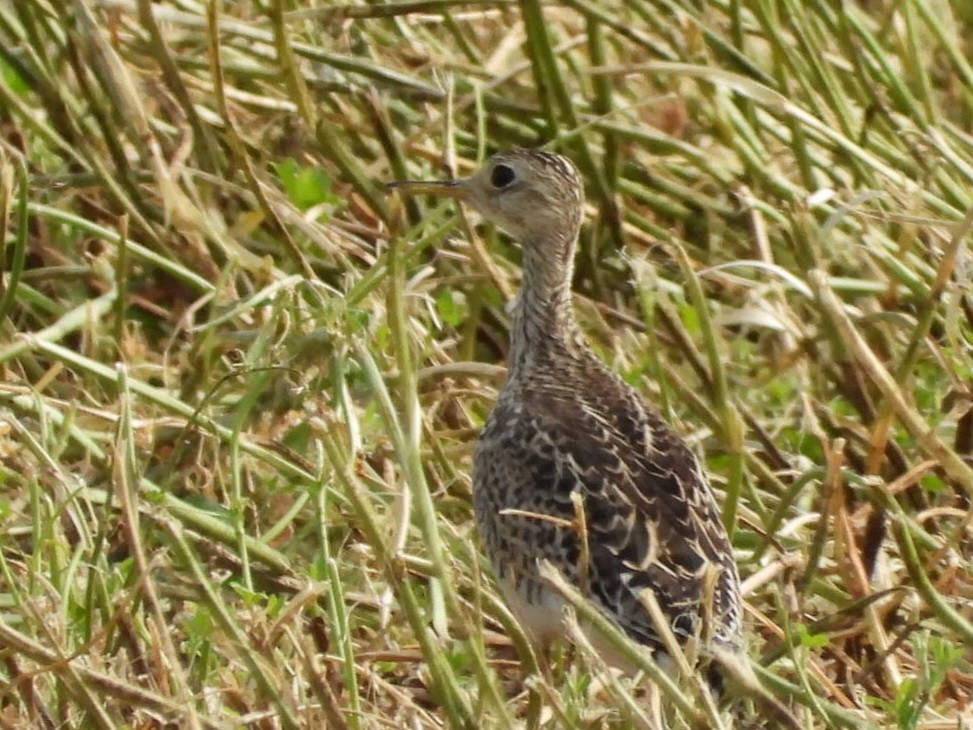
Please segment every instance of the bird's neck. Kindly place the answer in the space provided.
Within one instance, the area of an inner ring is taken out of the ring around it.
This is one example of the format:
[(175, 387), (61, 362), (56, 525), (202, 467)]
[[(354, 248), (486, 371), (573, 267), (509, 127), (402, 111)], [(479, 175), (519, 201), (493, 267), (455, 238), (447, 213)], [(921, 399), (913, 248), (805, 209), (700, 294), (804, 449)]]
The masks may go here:
[(571, 285), (576, 239), (576, 235), (567, 240), (524, 242), (523, 281), (514, 307), (508, 368), (511, 377), (515, 378), (534, 367), (544, 367), (549, 358), (554, 357), (560, 360), (584, 346), (580, 331), (576, 325), (571, 296)]

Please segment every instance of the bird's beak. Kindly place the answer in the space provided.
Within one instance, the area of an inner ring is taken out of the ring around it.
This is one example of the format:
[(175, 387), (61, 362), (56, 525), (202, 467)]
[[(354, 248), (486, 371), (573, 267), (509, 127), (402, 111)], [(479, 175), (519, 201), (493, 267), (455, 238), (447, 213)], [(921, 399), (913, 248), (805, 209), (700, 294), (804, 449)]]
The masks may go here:
[(470, 190), (467, 179), (459, 179), (457, 180), (427, 181), (395, 181), (387, 183), (385, 188), (389, 191), (398, 190), (411, 195), (427, 194), (445, 197), (450, 197), (465, 201), (470, 199)]

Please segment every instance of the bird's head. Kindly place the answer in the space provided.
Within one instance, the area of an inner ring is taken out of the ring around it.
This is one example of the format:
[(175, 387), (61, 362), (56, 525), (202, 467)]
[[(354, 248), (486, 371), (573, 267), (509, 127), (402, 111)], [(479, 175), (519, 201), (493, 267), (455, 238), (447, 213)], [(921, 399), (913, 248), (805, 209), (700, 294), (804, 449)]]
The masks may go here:
[[(564, 156), (533, 149), (516, 148), (494, 155), (470, 177), (446, 181), (401, 181), (390, 183), (388, 187), (414, 194), (425, 193), (456, 198), (466, 202), (485, 218), (510, 234), (524, 247), (537, 249), (528, 252), (542, 256), (570, 253), (582, 219), (584, 200), (583, 188), (579, 174), (573, 164)], [(558, 243), (565, 248), (561, 251), (546, 251), (544, 247)]]

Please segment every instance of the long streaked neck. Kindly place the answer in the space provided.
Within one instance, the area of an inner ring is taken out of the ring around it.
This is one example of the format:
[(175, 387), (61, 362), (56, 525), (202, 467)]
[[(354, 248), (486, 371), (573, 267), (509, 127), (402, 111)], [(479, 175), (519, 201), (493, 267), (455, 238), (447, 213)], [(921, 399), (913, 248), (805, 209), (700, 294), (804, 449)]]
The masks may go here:
[(543, 366), (548, 357), (563, 357), (583, 347), (581, 335), (575, 321), (571, 297), (571, 284), (576, 243), (576, 234), (572, 232), (568, 238), (553, 237), (549, 240), (524, 243), (523, 280), (513, 312), (511, 335), (511, 348), (508, 361), (509, 377), (516, 377), (535, 365)]

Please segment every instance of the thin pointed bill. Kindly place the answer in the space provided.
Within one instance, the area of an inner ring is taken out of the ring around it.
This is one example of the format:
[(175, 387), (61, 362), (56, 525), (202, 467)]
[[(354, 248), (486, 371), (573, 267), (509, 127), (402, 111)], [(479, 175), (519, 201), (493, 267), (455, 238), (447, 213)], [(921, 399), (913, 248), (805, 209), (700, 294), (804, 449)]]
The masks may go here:
[(387, 191), (398, 190), (411, 195), (427, 194), (445, 197), (450, 197), (462, 200), (468, 200), (470, 196), (466, 180), (461, 179), (457, 180), (427, 181), (394, 181), (386, 184)]

